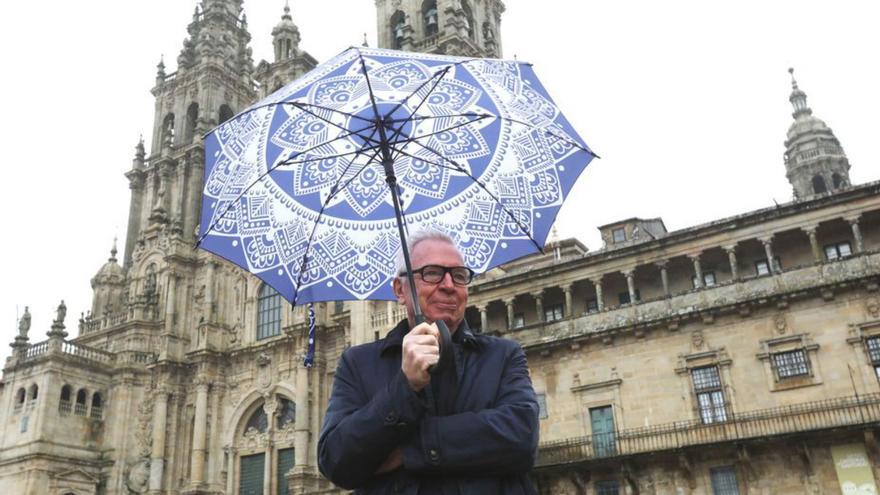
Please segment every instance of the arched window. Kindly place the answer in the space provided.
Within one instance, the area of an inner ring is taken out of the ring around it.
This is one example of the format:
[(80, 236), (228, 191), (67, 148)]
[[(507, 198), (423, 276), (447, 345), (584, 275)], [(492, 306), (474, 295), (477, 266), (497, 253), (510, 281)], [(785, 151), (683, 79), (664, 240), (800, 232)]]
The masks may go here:
[[(293, 402), (278, 395), (273, 418), (268, 418), (263, 403), (259, 405), (247, 419), (242, 434), (238, 439), (239, 467), (238, 485), (240, 494), (262, 493), (266, 474), (275, 480), (276, 493), (289, 493), (286, 475), (294, 466), (294, 450), (290, 433), (278, 434), (279, 429), (294, 422), (295, 406)], [(267, 453), (271, 453), (269, 458), (275, 460), (274, 465), (267, 471), (266, 464)], [(270, 428), (270, 420), (274, 423), (275, 428)]]
[(833, 185), (833, 189), (838, 189), (846, 186), (846, 184), (844, 180), (840, 174), (836, 173), (835, 172), (832, 176)]
[(258, 318), (256, 339), (259, 340), (279, 335), (281, 334), (281, 315), (282, 299), (280, 294), (273, 288), (265, 283), (260, 290), (258, 298)]
[(188, 108), (187, 113), (186, 125), (184, 138), (187, 143), (194, 141), (199, 115), (199, 104), (193, 101)]
[(279, 403), (279, 407), (277, 413), (276, 426), (279, 430), (284, 428), (287, 424), (295, 422), (296, 408), (295, 403), (285, 398), (280, 398)]
[(424, 0), (422, 6), (422, 14), (424, 29), (424, 33), (425, 37), (429, 37), (435, 35), (439, 32), (439, 21), (436, 0)]
[(59, 406), (59, 413), (62, 415), (69, 415), (72, 410), (72, 387), (69, 385), (64, 385), (61, 390)]
[(813, 177), (812, 182), (813, 190), (815, 194), (819, 194), (827, 192), (827, 188), (824, 180), (821, 175), (817, 175)]
[(401, 49), (404, 36), (404, 28), (406, 24), (406, 17), (403, 11), (397, 10), (392, 16), (390, 20), (392, 45), (392, 48), (397, 49)]
[(165, 117), (163, 121), (162, 128), (161, 132), (162, 144), (167, 143), (165, 142), (173, 143), (175, 130), (175, 117), (173, 113), (168, 113)]
[(232, 118), (234, 115), (232, 108), (226, 104), (222, 104), (219, 110), (219, 120), (218, 124), (221, 124)]
[(74, 406), (74, 411), (75, 415), (82, 416), (86, 416), (87, 410), (87, 402), (86, 404), (88, 394), (85, 389), (80, 389), (77, 393), (76, 398), (76, 402)]
[(28, 399), (25, 407), (26, 411), (30, 411), (35, 409), (36, 404), (38, 396), (38, 387), (36, 384), (32, 384), (29, 389), (28, 394)]
[(25, 388), (20, 388), (16, 394), (16, 398), (14, 406), (14, 413), (20, 413), (24, 406), (26, 398), (26, 393)]
[(103, 418), (103, 400), (101, 395), (99, 392), (95, 392), (92, 397), (92, 401), (90, 413), (90, 418), (99, 420)]
[(464, 12), (468, 37), (472, 40), (476, 41), (475, 34), (475, 22), (472, 10), (467, 0), (461, 0), (461, 7), (463, 12)]

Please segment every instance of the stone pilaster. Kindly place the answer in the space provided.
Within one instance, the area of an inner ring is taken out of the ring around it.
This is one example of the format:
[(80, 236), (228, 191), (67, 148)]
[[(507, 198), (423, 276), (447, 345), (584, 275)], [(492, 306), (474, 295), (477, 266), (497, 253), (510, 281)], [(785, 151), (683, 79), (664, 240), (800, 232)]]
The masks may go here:
[(859, 221), (859, 216), (845, 218), (847, 219), (845, 220), (850, 224), (854, 240), (853, 253), (861, 253), (863, 250), (863, 238), (860, 230)]
[(531, 293), (535, 300), (535, 307), (537, 314), (537, 318), (539, 322), (544, 322), (545, 320), (543, 301), (543, 289)]
[(489, 331), (488, 314), (488, 309), (487, 304), (478, 305), (477, 308), (480, 314), (481, 328), (481, 332), (485, 333)]
[(591, 279), (591, 281), (594, 285), (596, 295), (597, 305), (597, 311), (604, 311), (604, 298), (602, 282), (602, 278), (601, 276), (594, 279)]
[(503, 300), (506, 306), (507, 313), (508, 329), (512, 329), (514, 325), (514, 298), (508, 298)]
[(808, 235), (815, 264), (816, 263), (821, 263), (823, 258), (821, 248), (818, 242), (817, 233), (817, 225), (807, 226), (801, 229)]
[(661, 280), (665, 297), (670, 297), (671, 293), (669, 283), (667, 266), (668, 264), (668, 260), (662, 260), (655, 263), (655, 265), (660, 269)]
[(564, 310), (564, 316), (569, 319), (573, 313), (573, 298), (572, 294), (573, 290), (573, 284), (567, 284), (562, 287), (564, 294), (564, 299), (565, 303)]
[(763, 244), (768, 265), (771, 273), (777, 273), (780, 271), (775, 261), (772, 246), (772, 236), (758, 238), (760, 239), (758, 240)]
[(161, 386), (154, 394), (154, 404), (152, 424), (152, 441), (150, 465), (149, 494), (161, 494), (164, 472), (167, 420), (168, 390)]
[(732, 280), (737, 281), (739, 280), (738, 264), (736, 252), (736, 245), (735, 244), (729, 245), (723, 247), (728, 256), (729, 264), (731, 275)]
[(628, 291), (630, 298), (630, 304), (636, 304), (637, 300), (636, 296), (634, 278), (634, 268), (622, 272), (626, 278)]
[(193, 435), (191, 467), (191, 482), (194, 488), (205, 482), (204, 471), (207, 446), (206, 439), (208, 393), (210, 384), (205, 378), (198, 378), (195, 384), (196, 391), (195, 412)]
[(702, 253), (698, 253), (687, 256), (692, 260), (694, 271), (694, 288), (702, 288), (704, 285), (703, 276), (700, 257)]

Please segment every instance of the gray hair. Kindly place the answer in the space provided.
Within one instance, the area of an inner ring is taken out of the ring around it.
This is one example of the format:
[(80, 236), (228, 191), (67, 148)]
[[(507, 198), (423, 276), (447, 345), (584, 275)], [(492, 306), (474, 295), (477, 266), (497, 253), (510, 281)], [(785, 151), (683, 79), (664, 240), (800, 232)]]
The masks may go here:
[[(451, 236), (444, 232), (434, 229), (428, 228), (419, 231), (407, 238), (407, 246), (408, 251), (411, 255), (417, 245), (423, 241), (430, 240), (445, 242), (450, 244), (458, 249), (458, 248)], [(395, 264), (395, 276), (399, 276), (406, 273), (406, 267), (402, 249), (397, 254)]]

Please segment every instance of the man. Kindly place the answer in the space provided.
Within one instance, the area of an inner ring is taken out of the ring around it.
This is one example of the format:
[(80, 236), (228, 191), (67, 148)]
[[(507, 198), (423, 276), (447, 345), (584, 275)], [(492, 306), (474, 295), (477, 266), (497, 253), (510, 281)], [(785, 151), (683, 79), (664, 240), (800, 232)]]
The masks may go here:
[[(398, 493), (413, 495), (440, 494), (535, 494), (526, 474), (533, 466), (538, 440), (538, 407), (522, 348), (512, 341), (472, 333), (464, 318), (470, 281), (474, 275), (449, 237), (437, 232), (424, 232), (412, 237), (409, 243), (417, 296), (427, 322), (417, 326), (405, 270), (393, 283), (394, 293), (407, 310), (408, 318), (399, 324), (382, 340), (348, 349), (340, 359), (318, 447), (320, 471), (335, 484), (362, 494)], [(453, 336), (457, 377), (445, 370), (433, 376), (428, 369), (440, 360), (439, 335), (435, 322), (443, 320)]]

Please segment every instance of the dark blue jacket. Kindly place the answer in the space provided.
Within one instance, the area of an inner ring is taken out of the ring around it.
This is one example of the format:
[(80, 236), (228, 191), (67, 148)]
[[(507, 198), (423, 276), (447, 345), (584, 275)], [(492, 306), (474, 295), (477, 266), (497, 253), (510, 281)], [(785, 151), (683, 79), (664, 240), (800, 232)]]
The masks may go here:
[[(509, 340), (473, 334), (464, 322), (455, 335), (459, 388), (452, 415), (436, 416), (430, 385), (417, 395), (410, 387), (401, 369), (401, 344), (408, 327), (405, 319), (382, 340), (348, 349), (340, 359), (327, 412), (318, 445), (319, 468), (324, 475), (340, 487), (356, 490), (357, 494), (428, 493), (481, 494), (536, 494), (526, 475), (534, 463), (538, 440), (538, 405), (528, 372), (525, 354), (517, 343)], [(373, 474), (394, 448), (403, 447), (404, 467), (381, 475)]]

